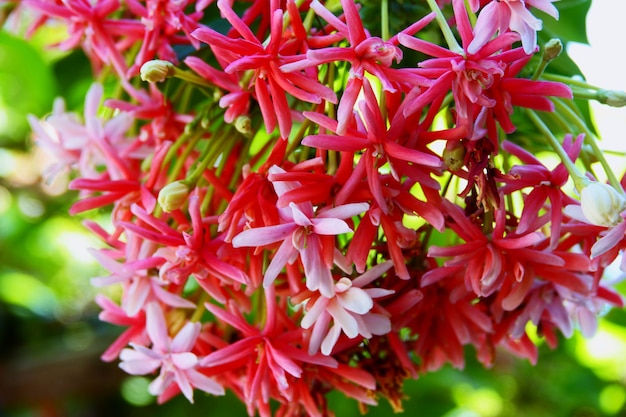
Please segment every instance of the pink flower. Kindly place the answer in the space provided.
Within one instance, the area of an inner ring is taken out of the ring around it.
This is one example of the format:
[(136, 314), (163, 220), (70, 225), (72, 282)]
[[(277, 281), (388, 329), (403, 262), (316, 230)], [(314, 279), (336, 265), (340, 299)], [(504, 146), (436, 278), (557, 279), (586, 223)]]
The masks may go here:
[(381, 112), (379, 103), (368, 80), (364, 78), (361, 82), (363, 89), (363, 99), (358, 102), (360, 116), (356, 119), (357, 130), (345, 126), (343, 134), (340, 130), (339, 122), (318, 113), (304, 112), (305, 116), (320, 125), (324, 130), (335, 132), (337, 135), (325, 134), (308, 135), (302, 142), (304, 145), (320, 149), (354, 153), (361, 152), (361, 157), (357, 165), (338, 196), (339, 201), (343, 201), (360, 183), (360, 177), (365, 176), (374, 200), (383, 212), (388, 212), (388, 205), (384, 198), (379, 169), (384, 163), (389, 163), (392, 173), (397, 180), (404, 174), (422, 175), (426, 179), (442, 165), (441, 158), (428, 149), (416, 136), (409, 133), (404, 118), (400, 116), (393, 119), (389, 127)]
[(123, 332), (106, 350), (101, 356), (101, 360), (109, 362), (115, 360), (118, 356), (120, 352), (130, 341), (142, 345), (148, 343), (148, 337), (146, 333), (146, 319), (143, 310), (133, 316), (129, 316), (124, 310), (108, 298), (101, 294), (96, 296), (95, 301), (102, 309), (98, 317), (102, 321), (121, 326), (127, 327)]
[(208, 310), (225, 323), (236, 329), (239, 339), (230, 344), (221, 342), (217, 349), (201, 360), (201, 366), (219, 370), (223, 373), (238, 373), (243, 371), (244, 378), (236, 378), (236, 389), (243, 392), (244, 399), (249, 408), (250, 415), (254, 415), (253, 404), (262, 409), (268, 404), (271, 395), (278, 391), (279, 398), (295, 402), (294, 381), (303, 377), (303, 365), (317, 365), (321, 368), (337, 368), (337, 361), (332, 358), (317, 355), (309, 355), (296, 346), (301, 343), (302, 333), (286, 316), (285, 303), (277, 304), (275, 290), (271, 287), (265, 290), (266, 311), (264, 311), (265, 323), (261, 329), (249, 324), (236, 304), (232, 302), (227, 303), (225, 310), (211, 304), (205, 304)]
[[(568, 216), (585, 223), (608, 228), (607, 232), (601, 233), (602, 237), (595, 242), (591, 249), (591, 258), (593, 259), (603, 255), (613, 250), (617, 253), (626, 243), (626, 197), (622, 188), (618, 191), (608, 184), (592, 182), (581, 191), (581, 206), (573, 204), (565, 207), (565, 212)], [(626, 271), (626, 256), (621, 268)]]
[(194, 274), (200, 281), (200, 285), (209, 274), (217, 276), (227, 282), (248, 283), (248, 278), (243, 271), (219, 258), (218, 254), (212, 250), (212, 246), (221, 246), (224, 242), (218, 238), (215, 242), (211, 242), (210, 235), (206, 229), (200, 212), (200, 203), (198, 195), (193, 195), (188, 198), (189, 204), (188, 209), (191, 219), (191, 225), (180, 225), (179, 230), (186, 226), (191, 226), (191, 232), (174, 230), (163, 220), (152, 217), (139, 206), (134, 206), (130, 209), (139, 219), (145, 222), (145, 226), (139, 226), (133, 223), (124, 223), (124, 227), (145, 239), (152, 241), (163, 246), (155, 250), (155, 256), (163, 258), (165, 262), (159, 270), (159, 276), (165, 282), (171, 282), (184, 285), (190, 274)]
[(25, 0), (24, 3), (38, 11), (48, 18), (54, 17), (67, 22), (69, 38), (59, 44), (59, 48), (66, 50), (81, 45), (92, 62), (95, 68), (99, 68), (103, 63), (112, 65), (121, 78), (125, 79), (127, 67), (124, 61), (124, 57), (116, 44), (116, 39), (119, 34), (116, 30), (116, 22), (106, 18), (110, 15), (118, 11), (121, 5), (119, 0), (105, 0), (94, 2), (90, 2), (79, 0), (66, 0), (61, 3), (51, 0)]
[[(556, 248), (561, 235), (561, 225), (563, 221), (563, 206), (571, 200), (562, 190), (568, 178), (568, 174), (563, 162), (551, 171), (547, 168), (533, 155), (519, 146), (507, 141), (503, 141), (502, 148), (520, 159), (524, 164), (512, 167), (505, 179), (506, 185), (500, 190), (505, 194), (527, 187), (533, 187), (529, 194), (524, 198), (524, 206), (517, 229), (517, 233), (524, 233), (530, 230), (536, 230), (540, 227), (539, 212), (544, 207), (546, 200), (550, 201), (549, 211), (551, 228), (550, 243), (550, 248)], [(567, 135), (564, 140), (564, 148), (572, 161), (576, 160), (581, 149), (583, 141), (583, 135), (579, 135), (574, 141), (572, 135)]]
[[(400, 43), (409, 48), (435, 57), (419, 63), (418, 74), (431, 78), (435, 81), (426, 89), (416, 87), (409, 94), (403, 104), (403, 111), (406, 118), (416, 114), (420, 114), (422, 110), (436, 100), (452, 91), (455, 103), (457, 127), (463, 127), (467, 130), (465, 137), (475, 140), (488, 136), (494, 144), (494, 149), (498, 147), (496, 120), (506, 133), (512, 133), (516, 128), (510, 118), (515, 105), (545, 111), (552, 111), (554, 106), (547, 96), (571, 98), (572, 94), (570, 88), (560, 83), (533, 80), (515, 77), (530, 58), (521, 48), (510, 49), (517, 36), (509, 32), (500, 35), (482, 46), (473, 53), (457, 53), (426, 41), (403, 34), (397, 35)], [(453, 5), (458, 28), (465, 52), (473, 36), (463, 0), (454, 0)]]
[[(331, 47), (320, 49), (312, 49), (307, 52), (306, 58), (283, 65), (281, 69), (288, 72), (313, 67), (332, 62), (345, 61), (351, 64), (350, 75), (337, 110), (337, 122), (336, 132), (341, 135), (345, 133), (353, 115), (355, 104), (363, 85), (365, 73), (373, 74), (382, 84), (386, 91), (395, 92), (397, 88), (393, 85), (410, 80), (416, 83), (423, 83), (425, 79), (410, 73), (398, 71), (391, 68), (393, 61), (399, 62), (402, 58), (402, 52), (397, 46), (397, 40), (385, 41), (377, 37), (372, 37), (364, 28), (354, 0), (342, 0), (341, 3), (344, 14), (345, 22), (336, 17), (318, 1), (314, 0), (310, 6), (318, 15), (324, 19), (349, 41), (351, 47)], [(410, 32), (416, 32), (428, 24), (435, 17), (431, 13), (410, 28)]]
[(160, 369), (159, 375), (149, 386), (149, 391), (152, 395), (161, 396), (172, 384), (176, 385), (189, 401), (193, 403), (193, 389), (196, 388), (214, 395), (224, 395), (224, 389), (214, 380), (199, 372), (199, 359), (192, 351), (201, 329), (201, 324), (197, 322), (187, 322), (173, 339), (169, 335), (163, 312), (157, 303), (149, 303), (146, 307), (146, 329), (152, 343), (151, 349), (131, 342), (132, 349), (124, 349), (120, 355), (120, 368), (132, 375), (145, 375)]
[(533, 282), (537, 276), (568, 287), (581, 293), (588, 293), (590, 289), (587, 283), (574, 272), (568, 269), (580, 268), (589, 271), (589, 260), (581, 254), (570, 254), (566, 257), (542, 249), (543, 235), (538, 232), (533, 232), (516, 235), (512, 233), (506, 234), (504, 210), (496, 210), (496, 224), (490, 236), (486, 236), (482, 230), (468, 219), (460, 208), (444, 200), (443, 206), (454, 221), (450, 225), (466, 243), (460, 245), (443, 247), (430, 246), (427, 254), (432, 257), (452, 257), (445, 261), (443, 267), (430, 269), (422, 278), (422, 285), (426, 286), (436, 282), (459, 270), (465, 277), (466, 288), (473, 291), (477, 296), (486, 297), (498, 291), (498, 300), (504, 310), (513, 310), (522, 303)]
[[(112, 274), (106, 277), (97, 277), (92, 279), (92, 285), (99, 287), (121, 283), (124, 289), (124, 294), (122, 300), (122, 309), (131, 317), (139, 313), (148, 302), (157, 300), (169, 306), (180, 308), (195, 308), (195, 304), (164, 288), (169, 284), (158, 279), (152, 271), (165, 263), (165, 258), (154, 256), (155, 244), (144, 240), (135, 233), (126, 232), (127, 240), (124, 253), (108, 252), (104, 250), (91, 249), (91, 253), (98, 262)], [(120, 262), (116, 261), (120, 258), (124, 259)]]
[[(304, 267), (307, 288), (312, 291), (319, 290), (325, 297), (333, 297), (334, 293), (333, 279), (330, 270), (332, 260), (329, 262), (325, 253), (334, 254), (334, 242), (331, 247), (325, 238), (353, 231), (344, 220), (362, 213), (368, 209), (369, 205), (365, 203), (355, 203), (342, 205), (326, 209), (320, 209), (315, 212), (311, 203), (291, 204), (287, 207), (280, 209), (281, 224), (248, 229), (243, 231), (232, 239), (233, 247), (260, 247), (281, 241), (281, 243), (265, 273), (263, 284), (265, 288), (269, 287), (285, 265), (294, 263), (299, 254)], [(274, 189), (279, 197), (288, 191), (301, 185), (297, 182), (273, 181)], [(269, 170), (270, 175), (286, 172), (278, 167), (274, 167)]]
[(476, 22), (474, 29), (474, 38), (468, 46), (467, 51), (472, 54), (475, 53), (491, 39), (496, 32), (504, 33), (508, 30), (516, 32), (520, 35), (523, 47), (526, 54), (531, 54), (536, 51), (537, 43), (537, 32), (542, 29), (542, 24), (541, 20), (532, 15), (527, 8), (526, 4), (536, 7), (554, 18), (558, 19), (559, 14), (557, 8), (551, 3), (557, 0), (493, 0), (486, 5), (481, 11)]
[(312, 103), (320, 103), (324, 100), (336, 103), (336, 97), (332, 90), (306, 74), (298, 72), (287, 73), (280, 69), (281, 65), (287, 62), (282, 54), (287, 52), (282, 50), (283, 42), (283, 10), (278, 7), (278, 2), (272, 2), (271, 33), (267, 45), (256, 38), (249, 27), (233, 11), (231, 1), (225, 0), (218, 0), (217, 4), (222, 14), (242, 37), (237, 39), (225, 36), (209, 28), (197, 28), (192, 34), (195, 38), (210, 45), (220, 60), (226, 64), (224, 71), (229, 74), (237, 72), (253, 71), (254, 75), (248, 84), (254, 89), (263, 117), (267, 133), (273, 132), (277, 122), (282, 138), (288, 139), (292, 124), (291, 110), (286, 96), (286, 92), (300, 100)]
[[(191, 12), (187, 9), (193, 1), (185, 0), (147, 0), (145, 6), (137, 0), (127, 0), (128, 7), (141, 21), (143, 28), (141, 39), (136, 41), (142, 46), (136, 56), (134, 65), (129, 69), (129, 76), (136, 75), (143, 64), (157, 56), (162, 59), (175, 63), (179, 60), (173, 47), (177, 44), (189, 42), (196, 50), (200, 48), (200, 42), (195, 38), (191, 36), (191, 32), (200, 26), (199, 20), (204, 16), (203, 9), (209, 4), (199, 4), (202, 2), (196, 2), (195, 11)], [(183, 41), (180, 37), (181, 31), (185, 36)]]
[(62, 99), (56, 99), (53, 114), (44, 120), (39, 120), (29, 115), (29, 121), (37, 143), (57, 157), (58, 163), (48, 169), (49, 176), (53, 177), (56, 173), (69, 169), (77, 169), (82, 177), (91, 178), (99, 178), (101, 170), (104, 166), (112, 179), (131, 178), (136, 177), (136, 173), (129, 169), (127, 161), (123, 161), (120, 155), (131, 146), (132, 141), (126, 135), (133, 122), (133, 118), (128, 114), (122, 112), (105, 123), (98, 115), (98, 110), (102, 99), (103, 91), (102, 85), (95, 83), (90, 87), (85, 100), (84, 121), (81, 121), (77, 115), (66, 112), (64, 103)]
[[(373, 267), (363, 274), (353, 280), (346, 277), (339, 279), (335, 284), (335, 295), (331, 297), (326, 297), (322, 295), (306, 293), (292, 298), (292, 302), (296, 303), (304, 297), (310, 294), (310, 298), (302, 301), (305, 305), (307, 312), (302, 320), (301, 325), (304, 329), (312, 328), (311, 338), (309, 342), (309, 354), (314, 355), (321, 348), (321, 352), (325, 355), (330, 355), (342, 332), (352, 340), (358, 336), (368, 339), (375, 335), (385, 335), (391, 331), (391, 325), (388, 315), (373, 312), (374, 306), (374, 298), (384, 297), (395, 291), (382, 288), (362, 288), (378, 278), (392, 266), (392, 262), (386, 262)], [(332, 320), (332, 326), (327, 329)]]

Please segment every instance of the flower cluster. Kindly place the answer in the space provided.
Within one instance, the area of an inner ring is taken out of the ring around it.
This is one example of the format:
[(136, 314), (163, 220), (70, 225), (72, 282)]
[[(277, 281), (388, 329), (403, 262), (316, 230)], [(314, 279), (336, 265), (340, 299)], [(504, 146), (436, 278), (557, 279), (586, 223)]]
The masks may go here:
[[(108, 210), (111, 223), (84, 222), (107, 246), (92, 253), (108, 273), (93, 279), (94, 286), (121, 286), (120, 299), (98, 298), (102, 320), (127, 328), (102, 356), (133, 375), (156, 374), (149, 391), (163, 402), (180, 393), (193, 402), (194, 389), (220, 396), (227, 388), (241, 398), (251, 415), (271, 416), (270, 400), (278, 404), (276, 416), (329, 415), (324, 394), (337, 389), (365, 405), (375, 405), (382, 395), (400, 410), (403, 380), (450, 364), (464, 367), (464, 347), (471, 344), (484, 366), (493, 364), (498, 347), (535, 362), (538, 352), (529, 334), (533, 328), (553, 346), (576, 328), (593, 334), (597, 315), (607, 306), (622, 306), (622, 298), (600, 279), (626, 247), (626, 200), (623, 186), (604, 160), (573, 96), (597, 98), (605, 93), (548, 69), (561, 50), (561, 42), (537, 45), (542, 22), (532, 14), (536, 8), (558, 18), (553, 0), (428, 0), (417, 8), (420, 14), (408, 26), (391, 32), (386, 0), (378, 33), (361, 16), (367, 7), (352, 0), (333, 1), (259, 0), (255, 2), (171, 0), (83, 1), (23, 0), (18, 7), (34, 14), (31, 31), (53, 21), (67, 24), (68, 38), (57, 46), (63, 49), (83, 48), (97, 79), (87, 94), (83, 118), (66, 111), (62, 100), (45, 120), (30, 119), (36, 142), (59, 160), (48, 173), (72, 172), (69, 188), (80, 192), (71, 214)], [(589, 161), (600, 160), (610, 182), (598, 182)], [(548, 166), (536, 155), (543, 150), (561, 158), (558, 166)]]

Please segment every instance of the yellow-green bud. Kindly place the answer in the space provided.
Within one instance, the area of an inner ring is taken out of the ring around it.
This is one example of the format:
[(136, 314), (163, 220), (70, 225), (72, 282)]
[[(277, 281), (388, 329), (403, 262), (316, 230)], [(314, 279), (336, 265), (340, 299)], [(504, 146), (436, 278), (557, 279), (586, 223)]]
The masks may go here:
[(171, 62), (163, 60), (152, 60), (144, 63), (140, 70), (140, 75), (142, 80), (152, 83), (160, 82), (173, 75), (176, 68)]
[(547, 63), (559, 56), (563, 49), (563, 44), (559, 39), (553, 38), (544, 45), (543, 58)]
[(236, 130), (245, 136), (252, 134), (252, 128), (251, 121), (250, 117), (243, 115), (237, 117), (234, 123)]
[(626, 199), (612, 187), (610, 185), (598, 182), (591, 182), (581, 190), (581, 209), (583, 214), (588, 221), (595, 225), (609, 227), (615, 226), (621, 219), (620, 213), (626, 208)]
[(189, 193), (189, 188), (183, 181), (177, 181), (167, 185), (160, 190), (158, 197), (158, 203), (164, 212), (170, 212), (180, 208), (184, 205), (187, 200)]

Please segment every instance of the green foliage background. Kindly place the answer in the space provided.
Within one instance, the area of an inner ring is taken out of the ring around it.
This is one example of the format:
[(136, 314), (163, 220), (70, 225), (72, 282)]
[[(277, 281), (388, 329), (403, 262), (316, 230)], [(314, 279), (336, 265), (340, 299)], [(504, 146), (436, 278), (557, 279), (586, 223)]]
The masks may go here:
[[(121, 330), (97, 321), (98, 308), (92, 302), (95, 292), (88, 279), (102, 272), (85, 251), (86, 247), (99, 245), (83, 229), (78, 218), (68, 218), (67, 211), (76, 195), (60, 192), (67, 181), (63, 176), (54, 184), (42, 186), (39, 169), (46, 157), (31, 145), (26, 115), (44, 116), (52, 107), (54, 97), (62, 96), (70, 109), (79, 111), (91, 77), (88, 61), (81, 52), (61, 53), (44, 49), (46, 43), (63, 36), (57, 29), (49, 29), (27, 41), (0, 30), (0, 417), (61, 416), (95, 416), (172, 417), (193, 415), (238, 417), (247, 415), (244, 406), (231, 394), (219, 399), (196, 392), (196, 405), (190, 405), (181, 397), (159, 407), (147, 393), (148, 378), (127, 376), (113, 364), (103, 364), (98, 356)], [(468, 364), (463, 371), (446, 368), (406, 384), (405, 414), (431, 417), (507, 417), (511, 416), (562, 417), (626, 416), (626, 313), (615, 309), (603, 318), (598, 335), (590, 341), (577, 335), (554, 351), (541, 344), (540, 362), (535, 366), (501, 352), (493, 369), (485, 369), (472, 360), (473, 352), (468, 352)], [(584, 23), (591, 0), (563, 0), (557, 4), (562, 12), (559, 22), (545, 18), (547, 35), (558, 34), (571, 41), (586, 42)], [(337, 394), (329, 397), (337, 416), (355, 416), (360, 414), (355, 402)], [(420, 12), (420, 6), (408, 1), (394, 1), (392, 15), (405, 16)], [(580, 72), (566, 55), (556, 63), (559, 72), (570, 75)], [(370, 410), (370, 416), (389, 416), (392, 408), (381, 399), (381, 405)], [(364, 16), (375, 12), (378, 1), (365, 1)]]

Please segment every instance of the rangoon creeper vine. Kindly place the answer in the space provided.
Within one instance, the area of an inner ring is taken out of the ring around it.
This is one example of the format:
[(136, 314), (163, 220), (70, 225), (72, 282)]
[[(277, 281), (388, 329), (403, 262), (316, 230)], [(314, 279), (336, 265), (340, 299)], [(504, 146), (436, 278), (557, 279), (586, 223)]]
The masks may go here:
[[(69, 36), (57, 48), (84, 49), (98, 81), (88, 90), (83, 118), (68, 112), (60, 99), (45, 120), (30, 119), (36, 143), (59, 160), (47, 171), (50, 176), (69, 170), (74, 176), (69, 188), (81, 192), (70, 214), (111, 208), (111, 227), (88, 221), (84, 224), (108, 246), (91, 252), (109, 273), (93, 279), (95, 286), (120, 285), (123, 291), (119, 301), (98, 296), (102, 319), (126, 329), (101, 357), (133, 375), (156, 375), (148, 390), (163, 402), (181, 393), (192, 402), (195, 389), (219, 396), (229, 389), (242, 399), (251, 415), (271, 416), (270, 400), (276, 400), (279, 416), (330, 415), (324, 394), (337, 389), (366, 407), (384, 396), (400, 411), (403, 381), (448, 364), (464, 366), (464, 346), (471, 344), (483, 365), (492, 365), (498, 347), (535, 362), (538, 352), (528, 333), (530, 322), (551, 346), (578, 327), (586, 336), (594, 333), (597, 315), (607, 306), (622, 306), (622, 298), (601, 281), (606, 267), (620, 257), (626, 245), (625, 181), (610, 170), (576, 98), (625, 105), (625, 93), (598, 89), (568, 75), (549, 71), (563, 49), (560, 40), (537, 46), (542, 23), (533, 13), (537, 9), (556, 19), (559, 13), (552, 0), (430, 0), (419, 2), (420, 17), (398, 31), (392, 30), (394, 18), (383, 0), (379, 23), (362, 20), (363, 7), (353, 0), (328, 1), (261, 0), (252, 2), (147, 0), (143, 1), (21, 0), (13, 16), (34, 14), (31, 31), (59, 21), (66, 23)], [(553, 153), (562, 162), (547, 167), (537, 155), (541, 150)], [(591, 163), (599, 162), (609, 183), (597, 181)]]

